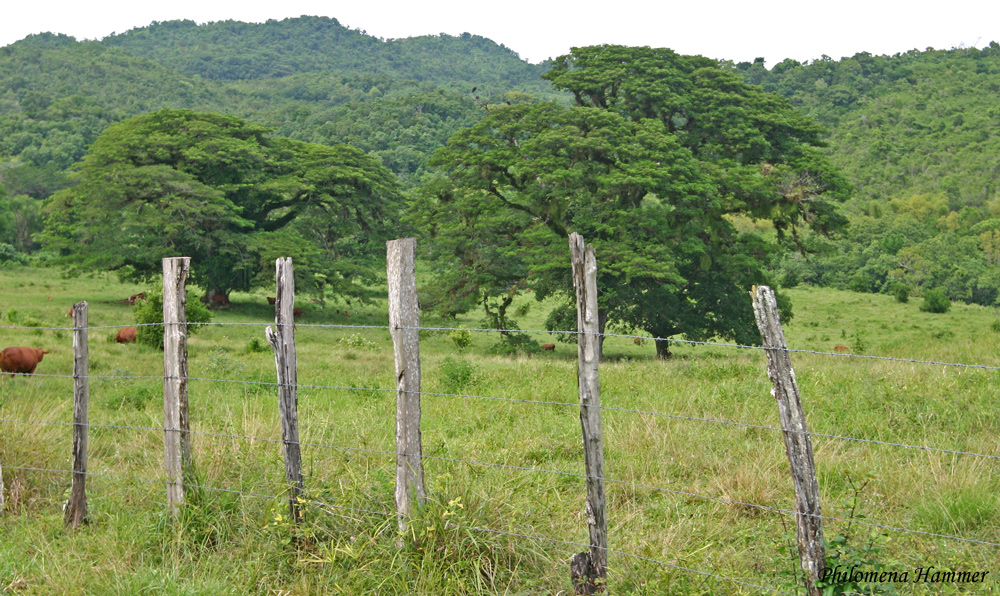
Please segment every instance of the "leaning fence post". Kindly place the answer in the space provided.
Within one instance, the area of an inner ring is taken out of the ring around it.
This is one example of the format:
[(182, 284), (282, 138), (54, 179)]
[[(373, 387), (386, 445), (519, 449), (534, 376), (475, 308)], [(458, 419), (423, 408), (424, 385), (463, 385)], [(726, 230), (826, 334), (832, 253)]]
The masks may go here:
[(88, 312), (88, 304), (84, 301), (74, 305), (72, 310), (74, 323), (73, 341), (74, 415), (73, 465), (73, 477), (71, 493), (65, 508), (64, 522), (67, 526), (78, 527), (86, 521), (87, 511), (86, 484), (87, 461), (89, 387), (88, 381), (89, 369)]
[(301, 522), (302, 512), (299, 503), (303, 490), (303, 483), (297, 413), (297, 365), (294, 332), (294, 278), (291, 258), (277, 258), (276, 263), (276, 289), (275, 320), (277, 331), (268, 326), (265, 331), (265, 335), (274, 352), (276, 365), (279, 396), (279, 409), (284, 449), (286, 479), (291, 489), (289, 496), (289, 514), (293, 524)]
[(419, 317), (415, 275), (415, 257), (416, 239), (410, 238), (387, 241), (387, 266), (389, 313), (389, 326), (394, 345), (397, 392), (396, 444), (396, 479), (395, 496), (399, 531), (406, 532), (414, 498), (418, 506), (426, 502), (426, 492), (424, 484), (420, 427), (420, 388)]
[(164, 352), (165, 463), (167, 474), (167, 502), (172, 514), (177, 514), (179, 505), (185, 501), (185, 482), (193, 482), (194, 474), (190, 443), (187, 382), (188, 372), (186, 341), (187, 332), (186, 317), (186, 283), (190, 270), (190, 257), (176, 257), (162, 259), (163, 281)]
[(578, 358), (578, 382), (581, 407), (580, 414), (583, 436), (587, 482), (586, 510), (591, 547), (589, 551), (574, 555), (571, 565), (571, 576), (576, 594), (596, 594), (605, 590), (607, 558), (607, 526), (605, 506), (603, 439), (598, 368), (600, 356), (600, 336), (596, 277), (597, 269), (594, 246), (586, 246), (582, 235), (572, 233), (569, 237), (574, 284), (577, 300)]
[(816, 477), (812, 446), (801, 403), (799, 390), (781, 325), (774, 292), (770, 287), (759, 286), (752, 289), (753, 309), (767, 355), (767, 372), (773, 384), (772, 394), (777, 400), (784, 437), (786, 452), (790, 465), (794, 484), (796, 507), (797, 543), (806, 588), (808, 596), (820, 596), (821, 590), (817, 583), (824, 569), (824, 544), (818, 482)]

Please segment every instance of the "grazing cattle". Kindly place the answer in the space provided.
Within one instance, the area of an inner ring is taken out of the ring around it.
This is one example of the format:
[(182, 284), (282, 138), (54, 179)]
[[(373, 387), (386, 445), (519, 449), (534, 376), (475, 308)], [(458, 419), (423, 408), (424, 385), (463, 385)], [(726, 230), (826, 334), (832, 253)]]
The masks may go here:
[(267, 300), (270, 305), (275, 305), (276, 303), (276, 297), (267, 297)]
[(838, 345), (834, 347), (835, 352), (840, 353), (850, 353), (851, 349), (850, 348), (845, 346)]
[(540, 346), (543, 350), (554, 351), (555, 347), (555, 344), (544, 344)]
[(350, 318), (348, 311), (344, 310), (342, 313), (344, 317)]
[(225, 307), (230, 307), (230, 302), (228, 298), (225, 294), (217, 293), (211, 295), (209, 299), (209, 305), (214, 308)]
[(0, 373), (10, 373), (12, 378), (15, 374), (33, 374), (38, 364), (49, 351), (30, 347), (9, 347), (0, 351)]
[(296, 308), (293, 308), (293, 316), (294, 318), (298, 318), (304, 316), (305, 313), (300, 309), (298, 307), (294, 307)]
[(146, 301), (146, 296), (145, 292), (140, 292), (135, 294), (134, 294), (125, 299), (125, 302), (130, 305), (135, 305), (139, 301)]
[(128, 343), (136, 341), (137, 328), (133, 326), (125, 326), (115, 334), (115, 341), (119, 343)]
[(68, 317), (73, 317), (73, 313), (75, 305), (73, 306), (71, 306), (69, 310), (65, 316)]
[(634, 337), (633, 340), (634, 344), (638, 346), (644, 346), (646, 342), (645, 338), (639, 337)]

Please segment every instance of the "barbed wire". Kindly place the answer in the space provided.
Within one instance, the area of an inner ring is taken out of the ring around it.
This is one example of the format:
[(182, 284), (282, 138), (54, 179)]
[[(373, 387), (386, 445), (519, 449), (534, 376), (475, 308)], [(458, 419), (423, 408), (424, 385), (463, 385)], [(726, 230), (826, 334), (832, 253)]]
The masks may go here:
[[(747, 507), (789, 515), (803, 515), (825, 520), (861, 525), (900, 532), (990, 546), (1000, 546), (1000, 543), (892, 526), (856, 519), (848, 519), (832, 516), (809, 514), (747, 502), (705, 495), (606, 477), (595, 477), (585, 474), (489, 462), (420, 454), (421, 459), (442, 461), (521, 471), (532, 473), (542, 473), (584, 479), (599, 479), (608, 483), (712, 501), (734, 506)], [(326, 448), (405, 457), (417, 455), (407, 453), (306, 442), (297, 442), (275, 439), (190, 430), (170, 429), (158, 427), (137, 427), (125, 425), (88, 425), (92, 426), (163, 432), (169, 431), (245, 440)], [(75, 426), (75, 423), (55, 421), (34, 422), (32, 423)], [(0, 422), (24, 422), (18, 420), (0, 419)]]
[[(667, 342), (684, 345), (720, 347), (761, 351), (770, 351), (883, 361), (989, 370), (1000, 370), (1000, 366), (907, 358), (849, 353), (832, 352), (794, 348), (778, 348), (735, 343), (717, 342), (610, 333), (594, 334), (599, 336), (658, 342)], [(454, 331), (512, 333), (518, 333), (580, 335), (584, 332), (574, 330), (500, 329), (452, 327), (414, 327), (404, 326), (327, 324), (294, 323), (294, 326), (309, 327), (313, 328), (407, 330), (430, 331)], [(130, 324), (125, 326), (201, 325), (212, 326), (258, 326), (283, 325), (275, 322), (245, 323), (217, 322), (189, 323), (160, 323)], [(8, 329), (23, 330), (51, 330), (74, 331), (76, 327), (12, 326), (0, 326), (0, 330)], [(108, 329), (121, 329), (121, 325), (86, 327), (91, 330)]]
[[(481, 532), (535, 540), (575, 547), (596, 548), (605, 552), (623, 556), (748, 587), (775, 593), (796, 596), (794, 593), (712, 573), (698, 570), (619, 550), (577, 542), (526, 534), (460, 524), (455, 524), (454, 527)], [(260, 499), (281, 499), (287, 496), (252, 492), (182, 482), (181, 485), (187, 488), (214, 491)], [(398, 513), (371, 510), (332, 504), (303, 498), (304, 503), (327, 509), (339, 509), (387, 517), (398, 517)], [(83, 475), (105, 478), (121, 479), (140, 482), (157, 483), (166, 485), (169, 481), (165, 479), (156, 479), (92, 472), (87, 471)], [(72, 470), (66, 470), (20, 466), (7, 466), (7, 469), (72, 475), (77, 473)]]

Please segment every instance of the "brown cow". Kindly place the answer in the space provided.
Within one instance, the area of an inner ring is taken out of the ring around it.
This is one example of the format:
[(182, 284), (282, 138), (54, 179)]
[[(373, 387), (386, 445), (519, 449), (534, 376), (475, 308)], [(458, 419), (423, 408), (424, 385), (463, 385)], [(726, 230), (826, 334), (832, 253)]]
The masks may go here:
[(119, 343), (128, 343), (136, 341), (137, 328), (133, 326), (125, 326), (115, 334), (115, 341)]
[(125, 299), (125, 303), (131, 305), (135, 305), (139, 301), (146, 301), (146, 296), (145, 292), (140, 292), (135, 294), (134, 294)]
[(276, 297), (267, 297), (267, 300), (270, 305), (275, 305), (276, 303)]
[(641, 337), (634, 337), (633, 340), (634, 344), (638, 346), (644, 346), (646, 342), (645, 338)]
[(555, 344), (544, 344), (540, 346), (543, 350), (554, 351), (555, 347)]
[(845, 346), (838, 345), (834, 347), (835, 352), (842, 353), (850, 353), (851, 349), (850, 348)]
[(298, 318), (304, 316), (305, 313), (300, 309), (298, 307), (294, 307), (293, 310), (293, 316), (294, 318)]
[(30, 347), (8, 347), (0, 351), (0, 373), (10, 373), (12, 378), (15, 374), (33, 374), (38, 364), (49, 351)]

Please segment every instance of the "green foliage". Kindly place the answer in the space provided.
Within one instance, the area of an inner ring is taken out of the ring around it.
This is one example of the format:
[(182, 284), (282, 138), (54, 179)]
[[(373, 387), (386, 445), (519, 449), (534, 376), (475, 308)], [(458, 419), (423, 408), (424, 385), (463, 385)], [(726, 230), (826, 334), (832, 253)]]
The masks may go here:
[(455, 345), (460, 351), (464, 351), (471, 343), (471, 333), (465, 329), (458, 329), (450, 332), (449, 337)]
[(348, 146), (329, 147), (270, 137), (265, 129), (231, 116), (182, 110), (164, 110), (112, 125), (95, 141), (78, 171), (78, 184), (55, 194), (46, 205), (46, 231), (41, 237), (48, 248), (60, 251), (62, 261), (81, 270), (116, 270), (126, 279), (147, 281), (159, 274), (161, 258), (178, 254), (189, 256), (197, 263), (191, 281), (222, 294), (250, 288), (257, 275), (279, 255), (295, 257), (297, 273), (311, 280), (320, 271), (326, 280), (341, 280), (330, 292), (350, 296), (361, 292), (352, 286), (363, 268), (337, 252), (338, 240), (357, 246), (387, 235), (398, 186), (390, 173), (368, 156)]
[(448, 356), (441, 362), (439, 370), (441, 385), (445, 392), (451, 393), (455, 393), (463, 390), (474, 383), (477, 374), (478, 366), (466, 359), (456, 359)]
[(947, 313), (951, 306), (951, 301), (943, 288), (934, 288), (925, 292), (923, 301), (920, 307), (920, 311), (932, 313)]
[(374, 342), (370, 341), (358, 333), (353, 333), (355, 334), (339, 339), (339, 343), (345, 346), (367, 350), (376, 350), (379, 346)]
[[(133, 313), (137, 329), (136, 339), (140, 343), (162, 351), (164, 346), (163, 305), (162, 294), (148, 291), (146, 300), (137, 302), (133, 307)], [(193, 335), (204, 327), (198, 323), (208, 323), (213, 319), (213, 313), (203, 304), (197, 300), (191, 301), (189, 295), (186, 299), (186, 315), (188, 336)]]
[(248, 354), (269, 352), (272, 348), (258, 337), (252, 337), (247, 343), (243, 351)]
[[(662, 337), (683, 334), (692, 339), (729, 338), (744, 343), (759, 343), (747, 294), (750, 286), (764, 282), (763, 262), (779, 247), (755, 233), (740, 233), (731, 220), (736, 216), (770, 220), (782, 239), (800, 225), (827, 234), (843, 225), (831, 201), (843, 197), (844, 183), (815, 150), (822, 129), (796, 113), (784, 100), (751, 87), (705, 58), (681, 56), (667, 50), (596, 45), (557, 59), (545, 78), (576, 97), (576, 107), (546, 102), (495, 107), (477, 124), (456, 134), (430, 162), (444, 169), (453, 186), (441, 185), (414, 207), (431, 214), (416, 221), (434, 221), (431, 244), (468, 269), (489, 269), (494, 300), (530, 279), (538, 297), (573, 292), (567, 268), (565, 237), (573, 230), (597, 247), (603, 321)], [(493, 243), (506, 245), (505, 271), (481, 249)], [(461, 214), (479, 209), (493, 216), (473, 223)], [(469, 283), (451, 285), (450, 295), (469, 297)]]
[(890, 292), (899, 303), (907, 303), (909, 299), (911, 288), (905, 284), (900, 282), (894, 282), (890, 287)]

